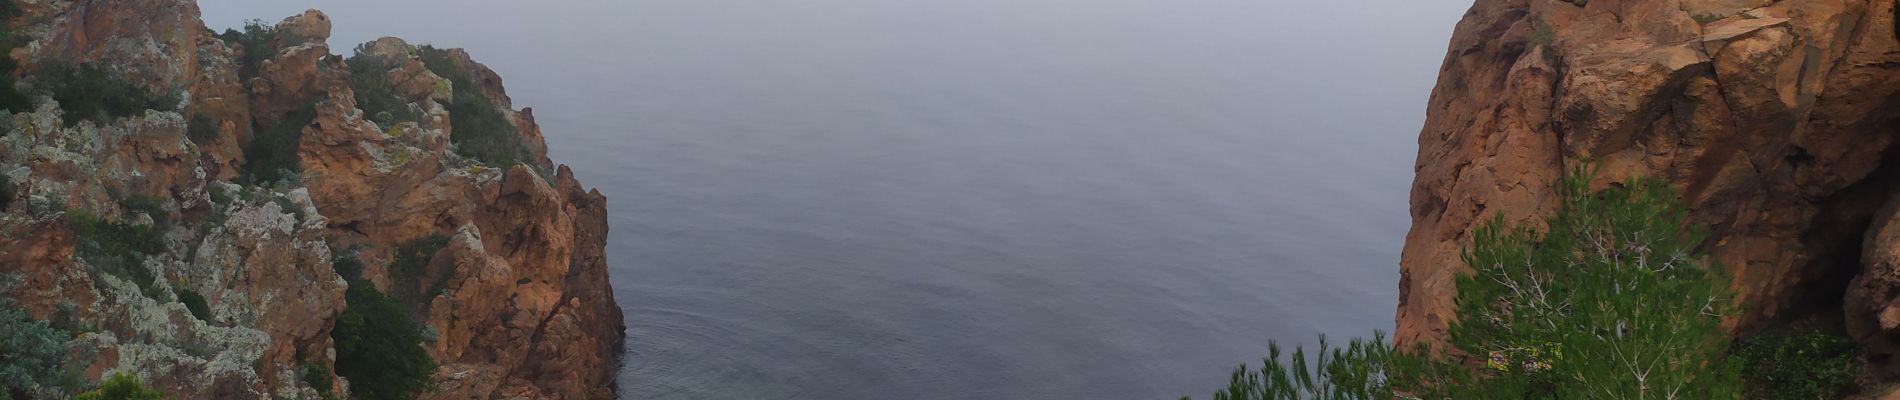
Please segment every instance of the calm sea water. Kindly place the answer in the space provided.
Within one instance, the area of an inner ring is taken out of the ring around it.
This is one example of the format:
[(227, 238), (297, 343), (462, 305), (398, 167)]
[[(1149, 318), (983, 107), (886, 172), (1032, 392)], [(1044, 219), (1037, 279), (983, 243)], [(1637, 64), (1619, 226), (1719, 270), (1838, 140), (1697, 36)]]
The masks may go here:
[(1165, 399), (1211, 393), (1232, 366), (1264, 355), (1269, 338), (1305, 343), (1319, 333), (1352, 336), (1390, 328), (1417, 128), (1449, 33), (1467, 0), (1369, 0), (1326, 2), (1278, 0), (864, 0), (304, 1), (206, 0), (207, 18), (220, 29), (251, 17), (279, 18), (312, 6), (328, 10), (337, 24), (337, 49), (385, 34), (469, 49), (504, 75), (518, 105), (535, 107), (555, 157), (611, 197), (613, 283), (630, 325), (621, 397), (635, 399)]

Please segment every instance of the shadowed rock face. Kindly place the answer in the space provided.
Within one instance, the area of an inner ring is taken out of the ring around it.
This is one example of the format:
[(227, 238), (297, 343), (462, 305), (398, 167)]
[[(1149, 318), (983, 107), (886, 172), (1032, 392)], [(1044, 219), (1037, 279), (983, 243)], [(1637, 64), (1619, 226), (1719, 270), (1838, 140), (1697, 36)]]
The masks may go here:
[[(439, 293), (415, 301), (416, 314), (435, 336), (426, 346), (438, 364), (436, 389), (424, 398), (609, 398), (624, 324), (607, 282), (605, 197), (579, 183), (565, 166), (553, 166), (529, 110), (513, 110), (499, 76), (458, 49), (450, 51), (453, 64), (480, 87), (458, 88), (426, 68), (412, 45), (388, 37), (363, 48), (390, 61), (381, 73), (423, 120), (386, 126), (367, 120), (350, 86), (352, 70), (329, 47), (330, 20), (315, 10), (281, 21), (274, 48), (248, 77), (239, 74), (247, 48), (209, 35), (191, 0), (134, 0), (102, 2), (54, 1), (26, 4), (18, 29), (36, 39), (13, 52), (26, 71), (53, 62), (88, 63), (157, 91), (182, 93), (179, 109), (65, 126), (58, 105), (42, 98), (37, 109), (6, 116), (10, 129), (0, 140), (0, 172), (22, 188), (0, 217), (0, 292), (34, 316), (83, 333), (70, 343), (72, 363), (93, 379), (115, 372), (130, 372), (177, 398), (319, 398), (318, 390), (347, 394), (347, 381), (330, 388), (307, 388), (302, 365), (334, 366), (331, 328), (344, 307), (345, 282), (332, 268), (333, 255), (350, 250), (364, 260), (366, 279), (388, 293), (428, 293), (430, 287), (399, 288), (386, 270), (395, 246), (434, 235), (449, 236), (449, 245), (431, 259), (423, 283), (443, 282)], [(454, 154), (448, 102), (456, 90), (481, 90), (523, 137), (526, 165), (487, 166)], [(84, 239), (68, 223), (79, 213), (110, 221), (153, 221), (165, 249), (144, 259), (156, 278), (147, 287), (101, 270), (80, 252)], [(314, 101), (315, 116), (295, 145), (302, 170), (294, 182), (235, 186), (255, 133)], [(184, 290), (203, 294), (212, 311), (205, 321), (193, 316), (174, 296)], [(214, 125), (214, 137), (193, 140), (185, 134), (194, 115)], [(132, 195), (157, 199), (157, 210), (120, 205)], [(54, 399), (66, 394), (51, 389), (35, 395)]]
[(1658, 178), (1678, 187), (1697, 227), (1711, 234), (1704, 246), (1729, 270), (1746, 312), (1730, 321), (1744, 333), (1802, 318), (1840, 319), (1881, 365), (1900, 349), (1900, 250), (1896, 250), (1895, 202), (1900, 200), (1900, 159), (1890, 160), (1900, 109), (1900, 43), (1896, 41), (1894, 0), (1643, 0), (1607, 1), (1477, 0), (1456, 29), (1419, 138), (1420, 150), (1411, 202), (1414, 221), (1403, 252), (1396, 340), (1400, 346), (1441, 341), (1455, 308), (1453, 280), (1465, 268), (1459, 256), (1476, 224), (1500, 213), (1511, 224), (1536, 223), (1557, 201), (1551, 185), (1569, 169), (1593, 161), (1602, 166), (1596, 187), (1612, 186), (1637, 175)]

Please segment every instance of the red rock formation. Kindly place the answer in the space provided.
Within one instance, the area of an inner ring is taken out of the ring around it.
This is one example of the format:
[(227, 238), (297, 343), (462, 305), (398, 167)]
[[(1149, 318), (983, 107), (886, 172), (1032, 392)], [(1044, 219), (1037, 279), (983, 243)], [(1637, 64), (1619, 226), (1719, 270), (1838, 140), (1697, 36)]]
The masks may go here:
[(1553, 181), (1584, 162), (1600, 162), (1599, 188), (1639, 175), (1659, 178), (1679, 188), (1697, 226), (1712, 233), (1705, 247), (1728, 268), (1747, 312), (1731, 321), (1744, 332), (1800, 318), (1845, 314), (1845, 324), (1879, 361), (1893, 354), (1900, 324), (1881, 322), (1881, 315), (1900, 315), (1889, 305), (1900, 293), (1887, 226), (1900, 177), (1900, 162), (1887, 162), (1900, 112), (1900, 41), (1896, 41), (1894, 0), (1773, 1), (1769, 0), (1477, 0), (1455, 31), (1422, 133), (1412, 200), (1413, 226), (1404, 248), (1396, 340), (1400, 346), (1440, 341), (1453, 311), (1453, 277), (1466, 269), (1458, 257), (1476, 223), (1501, 212), (1510, 223), (1533, 223), (1554, 205)]
[[(334, 364), (330, 331), (344, 304), (345, 283), (332, 268), (333, 243), (359, 248), (371, 281), (386, 291), (425, 293), (425, 288), (395, 288), (385, 269), (395, 246), (435, 234), (450, 235), (450, 246), (435, 255), (426, 281), (447, 280), (441, 295), (417, 300), (423, 324), (436, 332), (428, 350), (440, 366), (431, 398), (609, 398), (624, 326), (605, 274), (605, 196), (584, 189), (567, 168), (552, 165), (530, 111), (513, 109), (499, 76), (458, 49), (450, 52), (456, 65), (479, 86), (459, 89), (428, 69), (406, 42), (385, 38), (362, 48), (391, 61), (386, 73), (396, 92), (423, 116), (422, 120), (380, 126), (358, 109), (345, 58), (329, 53), (330, 20), (314, 10), (276, 24), (279, 34), (250, 77), (239, 77), (244, 53), (257, 51), (207, 35), (190, 0), (27, 3), (19, 28), (37, 39), (13, 53), (29, 71), (48, 62), (91, 63), (153, 90), (184, 92), (182, 111), (149, 111), (141, 115), (66, 127), (55, 104), (10, 116), (12, 131), (0, 137), (0, 174), (21, 185), (23, 193), (0, 216), (0, 273), (19, 279), (0, 282), (0, 294), (40, 319), (99, 328), (72, 341), (73, 359), (94, 379), (111, 372), (131, 372), (178, 398), (312, 398), (348, 387), (310, 388), (301, 380), (302, 364)], [(485, 92), (523, 136), (529, 164), (491, 167), (453, 153), (447, 103), (457, 89)], [(145, 258), (157, 281), (144, 286), (106, 273), (77, 252), (87, 239), (66, 226), (76, 213), (156, 225), (166, 249)], [(243, 187), (225, 182), (239, 176), (255, 129), (276, 125), (308, 103), (316, 113), (296, 144), (301, 174), (286, 186)], [(202, 321), (172, 296), (187, 290), (204, 294), (212, 312)], [(185, 133), (194, 116), (215, 125), (216, 136), (195, 144)], [(121, 200), (134, 195), (159, 199), (158, 211), (121, 206)]]

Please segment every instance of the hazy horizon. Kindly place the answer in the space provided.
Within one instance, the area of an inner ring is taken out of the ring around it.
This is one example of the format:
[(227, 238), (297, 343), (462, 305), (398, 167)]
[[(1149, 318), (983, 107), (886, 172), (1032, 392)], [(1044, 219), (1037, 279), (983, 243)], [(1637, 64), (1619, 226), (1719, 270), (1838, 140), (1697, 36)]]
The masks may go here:
[(219, 32), (253, 18), (271, 22), (316, 7), (333, 17), (332, 52), (347, 55), (354, 45), (384, 36), (465, 49), (502, 75), (516, 107), (534, 107), (554, 158), (610, 197), (609, 262), (630, 332), (620, 382), (622, 398), (872, 398), (951, 399), (1203, 397), (1225, 382), (1230, 367), (1265, 355), (1267, 341), (1358, 336), (1390, 329), (1418, 134), (1451, 30), (1469, 1), (1378, 0), (1361, 2), (1060, 0), (734, 2), (721, 0), (523, 2), (519, 1), (202, 1), (206, 23)]

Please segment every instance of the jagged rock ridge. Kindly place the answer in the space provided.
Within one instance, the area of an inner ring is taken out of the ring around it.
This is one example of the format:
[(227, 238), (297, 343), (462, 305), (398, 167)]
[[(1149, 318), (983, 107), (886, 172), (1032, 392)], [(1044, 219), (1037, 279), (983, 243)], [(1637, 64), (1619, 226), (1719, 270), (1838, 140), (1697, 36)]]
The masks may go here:
[[(329, 18), (314, 10), (278, 23), (273, 53), (263, 54), (251, 77), (242, 71), (246, 52), (260, 52), (216, 38), (200, 20), (197, 4), (189, 0), (65, 1), (21, 2), (24, 14), (12, 27), (32, 39), (11, 53), (27, 71), (48, 63), (89, 64), (156, 90), (180, 93), (177, 111), (150, 110), (130, 117), (65, 125), (58, 103), (41, 96), (35, 109), (3, 117), (8, 130), (0, 140), (0, 172), (21, 188), (12, 206), (0, 213), (0, 276), (0, 293), (34, 316), (81, 332), (68, 347), (87, 379), (125, 371), (178, 398), (320, 398), (319, 391), (347, 394), (348, 382), (312, 389), (301, 380), (305, 363), (330, 367), (336, 361), (330, 331), (343, 308), (346, 283), (332, 268), (334, 255), (352, 251), (365, 262), (364, 277), (384, 291), (404, 290), (386, 269), (397, 245), (436, 235), (448, 236), (448, 245), (430, 259), (425, 282), (441, 281), (440, 290), (418, 304), (418, 315), (434, 336), (426, 345), (439, 366), (429, 398), (608, 398), (625, 327), (605, 274), (605, 196), (584, 187), (565, 166), (552, 165), (531, 111), (513, 109), (498, 75), (459, 50), (447, 50), (457, 72), (476, 77), (477, 87), (457, 87), (422, 64), (416, 47), (389, 37), (362, 48), (391, 62), (385, 72), (399, 97), (422, 116), (419, 121), (379, 124), (359, 110), (350, 81), (352, 70), (328, 47)], [(79, 253), (80, 242), (68, 220), (81, 213), (112, 220), (148, 221), (159, 228), (163, 250), (143, 259), (156, 278), (146, 284), (103, 273)], [(519, 166), (486, 165), (456, 154), (447, 102), (454, 90), (482, 90), (521, 137), (526, 154)], [(301, 173), (280, 184), (236, 185), (259, 127), (283, 123), (289, 115), (310, 104), (314, 116), (294, 145)], [(202, 322), (169, 293), (203, 293), (211, 316)], [(192, 120), (215, 123), (215, 136), (200, 141), (186, 136)], [(129, 197), (157, 199), (156, 210), (124, 206)]]

